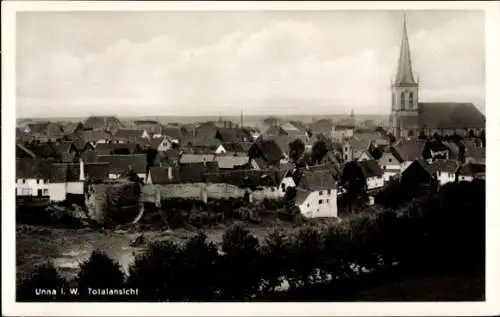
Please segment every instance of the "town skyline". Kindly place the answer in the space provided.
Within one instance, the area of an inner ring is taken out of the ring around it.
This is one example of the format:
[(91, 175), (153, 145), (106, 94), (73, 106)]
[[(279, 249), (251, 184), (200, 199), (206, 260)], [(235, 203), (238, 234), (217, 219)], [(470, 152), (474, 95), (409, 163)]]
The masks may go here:
[[(92, 115), (149, 116), (238, 116), (242, 111), (247, 115), (292, 115), (306, 109), (310, 115), (343, 115), (353, 111), (360, 114), (382, 115), (390, 113), (390, 84), (395, 75), (401, 37), (403, 11), (330, 11), (322, 12), (136, 12), (65, 12), (22, 13), (18, 14), (17, 67), (17, 117), (55, 117), (78, 117)], [(473, 102), (484, 114), (484, 14), (479, 11), (406, 11), (408, 32), (415, 72), (421, 81), (420, 101), (450, 101)], [(146, 25), (137, 31), (127, 26), (134, 21)], [(189, 29), (195, 25), (201, 26), (194, 32)], [(32, 71), (34, 64), (38, 72)]]

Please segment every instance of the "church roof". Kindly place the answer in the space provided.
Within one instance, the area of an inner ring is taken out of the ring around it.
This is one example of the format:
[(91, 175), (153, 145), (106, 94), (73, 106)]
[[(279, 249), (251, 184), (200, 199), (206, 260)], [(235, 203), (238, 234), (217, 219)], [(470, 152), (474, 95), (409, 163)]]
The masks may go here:
[(397, 72), (395, 84), (400, 85), (416, 85), (413, 75), (412, 70), (410, 49), (406, 25), (406, 15), (405, 17), (403, 27), (403, 33), (401, 45), (400, 49), (400, 53)]
[(445, 129), (448, 128), (485, 128), (485, 116), (471, 103), (445, 102), (441, 102), (439, 103), (419, 103), (419, 124), (421, 128)]

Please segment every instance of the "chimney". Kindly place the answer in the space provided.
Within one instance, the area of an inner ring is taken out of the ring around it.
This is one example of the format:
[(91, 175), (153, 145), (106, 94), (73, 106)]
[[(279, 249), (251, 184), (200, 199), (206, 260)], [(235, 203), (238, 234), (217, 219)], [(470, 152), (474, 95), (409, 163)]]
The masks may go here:
[(172, 167), (170, 166), (169, 166), (167, 171), (168, 175), (168, 179), (171, 180), (173, 179), (172, 171)]
[(84, 163), (82, 159), (80, 157), (79, 164), (79, 173), (80, 171), (79, 179), (80, 181), (84, 181), (85, 180), (84, 167)]

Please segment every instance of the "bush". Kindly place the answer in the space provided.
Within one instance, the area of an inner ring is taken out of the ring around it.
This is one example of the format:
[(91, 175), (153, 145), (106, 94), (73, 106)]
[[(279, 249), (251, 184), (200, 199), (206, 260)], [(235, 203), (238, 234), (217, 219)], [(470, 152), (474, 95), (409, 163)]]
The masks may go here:
[(321, 261), (322, 239), (317, 229), (316, 229), (311, 226), (307, 226), (304, 228), (300, 229), (293, 242), (292, 262), (293, 268), (290, 283), (292, 287), (297, 287), (307, 285), (316, 282), (318, 278), (316, 270), (321, 266), (319, 264)]
[(224, 256), (220, 258), (219, 265), (219, 271), (221, 294), (223, 300), (249, 300), (257, 293), (260, 287), (261, 283), (260, 269), (259, 264), (260, 260), (259, 241), (247, 230), (240, 225), (236, 225), (227, 230), (223, 236), (222, 245), (222, 249)]
[(52, 264), (48, 263), (37, 268), (31, 278), (25, 280), (18, 285), (16, 291), (16, 301), (23, 302), (42, 302), (63, 301), (67, 298), (67, 294), (62, 294), (61, 289), (67, 290), (67, 283), (58, 273)]
[(119, 301), (123, 299), (123, 296), (111, 295), (94, 295), (90, 294), (90, 289), (96, 290), (101, 289), (118, 289), (122, 288), (124, 284), (125, 276), (119, 264), (100, 251), (93, 251), (88, 260), (81, 264), (79, 273), (76, 280), (83, 300), (90, 301)]
[(135, 262), (129, 267), (129, 273), (128, 286), (132, 288), (137, 288), (140, 290), (137, 300), (148, 301), (180, 301), (184, 295), (178, 292), (184, 282), (182, 271), (183, 260), (182, 249), (177, 245), (169, 241), (167, 242), (156, 242), (150, 245), (145, 253), (136, 257)]
[(274, 291), (278, 287), (289, 277), (291, 268), (293, 267), (291, 259), (293, 246), (283, 231), (275, 230), (266, 236), (264, 243), (261, 249), (262, 255), (262, 259), (261, 272), (263, 280), (263, 291), (268, 292)]

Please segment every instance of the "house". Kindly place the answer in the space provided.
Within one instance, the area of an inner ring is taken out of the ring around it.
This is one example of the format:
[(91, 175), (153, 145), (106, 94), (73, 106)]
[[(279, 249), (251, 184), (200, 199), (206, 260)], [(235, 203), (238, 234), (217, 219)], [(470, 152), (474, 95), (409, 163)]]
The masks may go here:
[(274, 126), (269, 126), (262, 134), (262, 136), (267, 137), (288, 136), (288, 132), (281, 127), (282, 126), (278, 126), (272, 125)]
[(57, 202), (66, 201), (66, 189), (67, 171), (68, 167), (67, 164), (53, 164), (51, 170), (51, 174), (47, 185), (49, 197), (50, 201)]
[(361, 161), (374, 160), (374, 159), (368, 150), (365, 150), (361, 151), (357, 159), (357, 161)]
[(221, 141), (217, 139), (199, 136), (193, 137), (187, 137), (182, 140), (182, 147), (187, 153), (188, 151), (194, 154), (212, 154), (216, 152), (219, 148), (221, 144)]
[(179, 167), (179, 179), (181, 183), (201, 183), (206, 181), (206, 174), (215, 173), (216, 175), (219, 171), (218, 167), (218, 163), (214, 161), (209, 161), (211, 162), (205, 161), (207, 162), (193, 162), (181, 164)]
[(214, 160), (218, 163), (219, 169), (224, 170), (242, 169), (244, 166), (248, 165), (249, 161), (249, 157), (247, 156), (216, 156)]
[[(173, 142), (174, 140), (178, 142), (183, 136), (183, 132), (182, 128), (178, 125), (174, 125), (168, 124), (170, 125), (163, 125), (161, 128), (161, 136), (165, 136), (169, 137)], [(153, 135), (153, 138), (160, 137), (159, 135)]]
[(354, 135), (354, 125), (344, 124), (338, 124), (333, 126), (332, 137), (335, 140), (340, 142), (347, 138), (352, 138)]
[(158, 152), (156, 159), (155, 166), (177, 166), (179, 162), (180, 155), (183, 154), (177, 149), (169, 149), (169, 150), (162, 152)]
[(108, 178), (111, 179), (125, 178), (131, 169), (136, 173), (137, 173), (138, 177), (144, 181), (146, 180), (147, 172), (147, 158), (145, 154), (120, 155), (117, 154), (113, 155), (97, 155), (97, 162), (106, 162), (110, 164)]
[(404, 180), (415, 182), (430, 182), (434, 180), (440, 185), (456, 181), (456, 174), (459, 166), (456, 161), (437, 159), (430, 159), (426, 160), (422, 159), (418, 159), (411, 163), (405, 171), (403, 171), (402, 176)]
[(308, 218), (325, 217), (338, 217), (337, 204), (337, 186), (335, 180), (331, 174), (320, 169), (308, 170), (304, 171), (296, 187), (296, 192), (295, 203), (303, 216)]
[(281, 191), (283, 196), (285, 195), (286, 191), (289, 187), (295, 188), (296, 186), (295, 182), (293, 178), (294, 167), (291, 165), (285, 164), (287, 165), (282, 165), (280, 168), (279, 180), (279, 185), (278, 187), (280, 191)]
[(457, 179), (460, 183), (462, 181), (466, 181), (470, 182), (474, 180), (475, 179), (485, 179), (485, 175), (486, 173), (485, 168), (485, 164), (471, 163), (466, 163), (457, 170)]
[(366, 180), (366, 185), (368, 191), (380, 188), (384, 186), (383, 172), (378, 164), (376, 160), (365, 160), (361, 161), (357, 161), (356, 163), (361, 169)]
[(206, 173), (205, 175), (207, 183), (221, 183), (233, 185), (245, 189), (249, 189), (263, 197), (283, 197), (285, 193), (279, 190), (280, 185), (283, 181), (285, 173), (278, 170), (263, 170), (259, 171), (255, 170), (231, 170), (233, 171), (228, 171), (216, 173)]
[(405, 140), (403, 139), (398, 142), (392, 146), (392, 153), (397, 159), (401, 165), (401, 173), (411, 164), (416, 160), (423, 159), (424, 150), (426, 145), (426, 141), (420, 140)]
[(16, 161), (16, 196), (32, 196), (37, 197), (48, 196), (48, 183), (50, 178), (52, 165), (51, 161), (37, 158), (18, 158)]
[(404, 162), (399, 160), (399, 155), (395, 155), (393, 152), (393, 148), (389, 148), (383, 152), (382, 156), (378, 159), (378, 164), (381, 168), (383, 172), (383, 178), (386, 182), (400, 175), (402, 171), (402, 167)]

